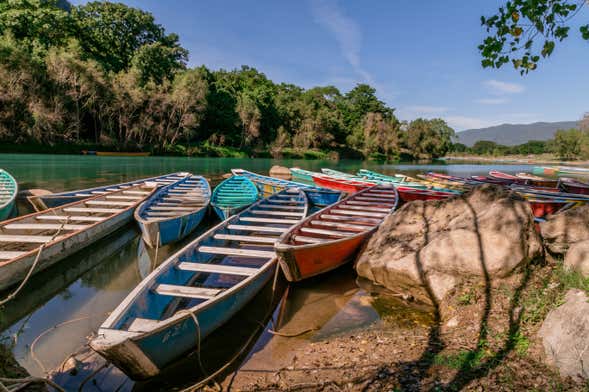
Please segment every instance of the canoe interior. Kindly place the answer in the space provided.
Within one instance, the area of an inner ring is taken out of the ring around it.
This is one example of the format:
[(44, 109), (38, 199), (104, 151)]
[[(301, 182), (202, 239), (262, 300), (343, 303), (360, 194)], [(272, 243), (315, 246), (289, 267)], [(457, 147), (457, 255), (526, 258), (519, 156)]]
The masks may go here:
[(16, 180), (9, 173), (2, 169), (0, 169), (0, 220), (4, 220), (8, 218), (12, 213), (15, 206), (15, 199), (18, 192), (18, 186)]
[[(104, 324), (102, 328), (134, 332), (138, 320), (144, 324), (165, 321), (184, 308), (198, 313), (197, 307), (213, 301), (243, 281), (261, 272), (271, 263), (275, 262), (273, 244), (294, 224), (303, 219), (307, 212), (306, 196), (298, 190), (286, 190), (278, 194), (260, 201), (241, 213), (223, 222), (200, 237), (166, 261), (139, 285)], [(292, 208), (277, 213), (275, 206)], [(175, 295), (169, 286), (174, 286), (177, 290)]]
[(211, 205), (214, 207), (215, 211), (223, 220), (247, 207), (258, 200), (259, 196), (258, 188), (247, 176), (232, 176), (224, 181), (215, 188), (211, 200)]

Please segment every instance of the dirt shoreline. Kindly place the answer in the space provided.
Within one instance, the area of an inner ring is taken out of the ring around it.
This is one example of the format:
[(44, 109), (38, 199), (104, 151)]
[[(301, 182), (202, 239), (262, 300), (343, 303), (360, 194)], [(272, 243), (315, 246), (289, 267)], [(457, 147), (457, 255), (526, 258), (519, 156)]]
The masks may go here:
[(447, 156), (440, 159), (447, 161), (474, 162), (497, 163), (522, 164), (547, 165), (570, 166), (589, 167), (589, 160), (571, 161), (562, 161), (550, 155), (530, 156), (524, 156), (514, 155), (491, 157), (487, 156), (469, 155), (462, 155), (458, 156)]

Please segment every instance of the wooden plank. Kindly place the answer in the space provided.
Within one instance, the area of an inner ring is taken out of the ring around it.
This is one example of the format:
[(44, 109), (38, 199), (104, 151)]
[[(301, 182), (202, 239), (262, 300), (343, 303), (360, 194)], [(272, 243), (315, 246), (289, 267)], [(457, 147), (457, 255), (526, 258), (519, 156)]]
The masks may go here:
[(378, 224), (383, 220), (381, 219), (371, 218), (363, 216), (346, 216), (327, 214), (322, 214), (321, 217), (322, 218), (334, 220), (351, 221), (370, 222), (370, 223)]
[(47, 215), (40, 215), (35, 217), (38, 220), (43, 220), (74, 221), (79, 221), (98, 222), (107, 219), (106, 217), (83, 216), (69, 216)]
[(364, 206), (360, 206), (348, 205), (348, 203), (344, 203), (339, 206), (344, 207), (349, 210), (369, 211), (378, 212), (382, 212), (387, 213), (391, 212), (391, 208), (383, 208)]
[(278, 237), (273, 237), (250, 236), (244, 235), (222, 234), (214, 234), (213, 237), (214, 239), (225, 240), (231, 240), (245, 242), (274, 244), (278, 239)]
[(4, 229), (15, 230), (66, 230), (70, 231), (75, 230), (79, 230), (87, 228), (90, 225), (83, 225), (61, 224), (55, 224), (33, 223), (10, 223), (3, 226)]
[(356, 196), (355, 198), (354, 196), (354, 200), (370, 201), (377, 202), (382, 202), (389, 201), (389, 200), (377, 197), (360, 196)]
[(124, 211), (124, 209), (106, 208), (97, 208), (77, 207), (67, 207), (63, 209), (63, 211), (68, 212), (72, 212), (93, 213), (118, 213)]
[(272, 258), (276, 257), (275, 252), (271, 251), (267, 251), (247, 249), (229, 248), (222, 247), (200, 246), (197, 250), (204, 253), (218, 254), (222, 255), (235, 256), (249, 257), (260, 258)]
[(151, 330), (156, 327), (159, 323), (159, 320), (141, 318), (137, 317), (133, 321), (129, 326), (126, 331), (133, 332), (147, 332)]
[(91, 200), (90, 200), (83, 203), (87, 205), (108, 206), (122, 206), (127, 207), (132, 206), (136, 204), (135, 202), (113, 201), (112, 201)]
[(254, 275), (258, 272), (257, 268), (235, 266), (231, 266), (214, 264), (203, 263), (187, 262), (182, 262), (177, 265), (180, 270), (199, 272), (225, 274), (245, 276), (250, 276)]
[(170, 296), (191, 298), (202, 299), (210, 299), (214, 297), (222, 291), (221, 289), (200, 288), (196, 287), (186, 286), (173, 285), (169, 284), (160, 284), (155, 287), (154, 291), (158, 294)]
[(388, 214), (384, 213), (378, 213), (374, 212), (374, 213), (358, 211), (339, 208), (335, 209), (335, 208), (330, 211), (332, 213), (343, 215), (363, 216), (368, 217), (375, 217), (382, 218), (386, 216)]
[(122, 191), (123, 194), (138, 195), (148, 195), (152, 192), (140, 191)]
[(27, 235), (0, 235), (0, 242), (10, 242), (33, 243), (46, 243), (52, 240), (53, 236), (49, 236)]
[(111, 192), (103, 191), (93, 191), (90, 193), (95, 194), (107, 194)]
[(244, 225), (231, 224), (226, 227), (231, 230), (238, 230), (256, 232), (282, 233), (286, 232), (290, 229), (286, 228), (281, 228), (266, 226)]
[(304, 207), (294, 206), (284, 206), (278, 205), (278, 206), (262, 204), (259, 204), (258, 207), (261, 208), (271, 209), (282, 210), (304, 210)]
[(148, 212), (146, 213), (148, 218), (169, 217), (171, 217), (183, 215), (186, 214), (183, 212)]
[(320, 229), (309, 227), (301, 227), (300, 231), (303, 232), (308, 233), (319, 234), (344, 238), (350, 236), (357, 234), (359, 233), (355, 232), (350, 232), (340, 231), (330, 230)]
[(105, 197), (105, 198), (109, 200), (139, 200), (143, 199), (143, 197), (137, 196), (133, 196), (115, 195), (109, 195)]
[(148, 208), (148, 210), (157, 211), (193, 211), (194, 209), (195, 208), (189, 207), (173, 207), (163, 206), (153, 205)]
[(346, 201), (346, 204), (358, 205), (373, 206), (379, 206), (388, 205), (392, 207), (394, 206), (394, 202), (382, 201), (384, 202), (373, 202), (363, 201), (350, 200)]
[(272, 211), (254, 210), (250, 210), (251, 213), (261, 215), (266, 215), (287, 216), (292, 216), (301, 217), (305, 214), (297, 212), (277, 211)]
[(16, 258), (29, 252), (15, 251), (0, 251), (0, 260), (10, 260), (14, 258)]
[(298, 201), (292, 200), (294, 201), (284, 200), (268, 199), (264, 202), (268, 203), (285, 204), (295, 204), (304, 205), (304, 202)]
[(240, 217), (239, 219), (240, 221), (253, 222), (268, 223), (285, 224), (289, 224), (289, 225), (298, 223), (299, 221), (300, 220), (284, 219), (263, 218), (253, 217)]
[(293, 236), (294, 241), (312, 244), (316, 244), (323, 243), (331, 241), (330, 239), (326, 239), (311, 237), (304, 236), (298, 235)]
[(93, 196), (92, 194), (84, 193), (76, 193), (75, 196), (80, 197), (89, 197)]
[(396, 197), (395, 193), (393, 192), (386, 192), (372, 191), (368, 191), (362, 194), (364, 195), (368, 195), (378, 197), (386, 198), (390, 198), (395, 199)]

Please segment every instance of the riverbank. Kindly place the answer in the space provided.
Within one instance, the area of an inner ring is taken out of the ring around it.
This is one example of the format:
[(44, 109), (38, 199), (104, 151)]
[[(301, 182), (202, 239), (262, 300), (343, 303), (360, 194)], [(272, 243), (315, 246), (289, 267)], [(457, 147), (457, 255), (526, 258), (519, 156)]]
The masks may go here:
[(565, 161), (558, 159), (554, 154), (543, 154), (539, 155), (516, 155), (494, 156), (466, 155), (448, 155), (441, 159), (448, 162), (475, 163), (479, 162), (484, 163), (533, 164), (542, 165), (555, 165), (578, 166), (589, 166), (589, 160)]
[[(370, 294), (359, 292), (352, 298), (332, 320), (357, 319), (367, 305), (379, 311), (380, 318), (371, 324), (343, 331), (332, 328), (334, 321), (329, 321), (309, 338), (276, 336), (263, 348), (251, 356), (239, 370), (225, 379), (222, 385), (240, 391), (267, 391), (274, 390), (295, 391), (336, 390), (367, 391), (396, 390), (411, 391), (434, 390), (496, 390), (500, 384), (503, 390), (556, 390), (565, 391), (582, 390), (585, 386), (563, 377), (543, 362), (544, 351), (537, 333), (547, 312), (557, 305), (568, 286), (561, 273), (558, 265), (538, 265), (532, 266), (531, 275), (518, 275), (509, 282), (487, 288), (482, 285), (467, 286), (451, 295), (437, 314), (382, 290)], [(290, 329), (284, 328), (285, 332), (295, 332)]]

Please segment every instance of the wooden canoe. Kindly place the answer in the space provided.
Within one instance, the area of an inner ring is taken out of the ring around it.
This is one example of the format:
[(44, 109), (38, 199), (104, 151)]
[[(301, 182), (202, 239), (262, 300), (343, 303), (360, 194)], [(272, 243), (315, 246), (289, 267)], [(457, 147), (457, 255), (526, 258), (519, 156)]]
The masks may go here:
[(163, 246), (184, 239), (197, 228), (206, 214), (210, 200), (211, 192), (210, 187), (206, 179), (201, 176), (188, 176), (176, 182), (159, 189), (154, 195), (145, 201), (136, 209), (134, 216), (142, 232), (142, 237), (146, 244), (151, 247)]
[(15, 200), (18, 193), (18, 185), (16, 181), (6, 170), (0, 169), (0, 221), (5, 220), (12, 216), (15, 209)]
[(396, 209), (399, 199), (394, 186), (388, 186), (376, 185), (354, 194), (329, 207), (315, 213), (291, 229), (275, 246), (280, 265), (287, 279), (293, 283), (334, 269), (352, 260), (356, 255), (361, 246), (372, 234), (386, 217)]
[(301, 181), (305, 183), (314, 184), (312, 176), (315, 173), (311, 171), (298, 168), (290, 168), (289, 171), (290, 169), (291, 176), (294, 181)]
[(525, 180), (527, 184), (535, 186), (544, 187), (558, 187), (558, 180), (546, 178), (527, 173), (517, 173), (516, 176), (521, 179)]
[(578, 194), (582, 194), (589, 195), (589, 184), (570, 178), (564, 177), (560, 179), (560, 186), (565, 192)]
[(459, 193), (453, 192), (448, 192), (435, 190), (410, 188), (403, 186), (396, 186), (397, 190), (399, 194), (399, 196), (404, 202), (408, 202), (418, 200), (439, 200), (444, 199), (455, 196)]
[(498, 181), (508, 185), (511, 184), (527, 184), (528, 180), (520, 178), (516, 176), (501, 172), (499, 171), (493, 170), (489, 172), (489, 176), (490, 178)]
[(221, 183), (214, 189), (211, 201), (211, 206), (222, 221), (248, 207), (259, 199), (259, 193), (257, 187), (250, 179), (244, 176), (232, 176)]
[(0, 223), (0, 291), (20, 282), (28, 272), (39, 253), (39, 258), (33, 273), (41, 271), (60, 260), (91, 244), (126, 224), (132, 219), (134, 209), (157, 189), (157, 183), (147, 183), (100, 195), (48, 210), (19, 217)]
[(98, 195), (126, 188), (148, 182), (156, 182), (162, 185), (168, 185), (181, 179), (190, 174), (185, 172), (177, 172), (155, 177), (141, 179), (123, 183), (109, 185), (86, 189), (69, 191), (38, 196), (30, 196), (26, 199), (32, 204), (36, 211), (40, 211), (81, 200)]
[(325, 206), (330, 205), (336, 202), (341, 198), (342, 194), (340, 191), (336, 191), (321, 187), (314, 186), (292, 181), (274, 178), (262, 175), (241, 169), (232, 169), (232, 174), (235, 175), (245, 176), (255, 183), (263, 197), (268, 197), (273, 194), (288, 188), (293, 188), (295, 187), (303, 190), (312, 204), (318, 206)]
[(306, 217), (308, 206), (306, 195), (300, 189), (288, 189), (260, 201), (214, 227), (162, 263), (133, 290), (110, 315), (99, 329), (97, 336), (90, 342), (90, 346), (132, 378), (142, 379), (156, 375), (166, 366), (193, 350), (197, 344), (197, 335), (202, 340), (223, 324), (245, 305), (273, 276), (277, 267), (277, 258), (272, 245), (291, 227)]
[(370, 182), (366, 181), (362, 181), (350, 180), (342, 178), (338, 178), (331, 176), (323, 174), (314, 174), (313, 177), (314, 183), (318, 186), (334, 190), (349, 193), (347, 194), (352, 194), (373, 186), (377, 184)]

